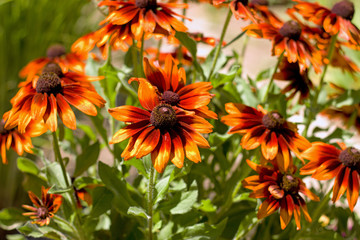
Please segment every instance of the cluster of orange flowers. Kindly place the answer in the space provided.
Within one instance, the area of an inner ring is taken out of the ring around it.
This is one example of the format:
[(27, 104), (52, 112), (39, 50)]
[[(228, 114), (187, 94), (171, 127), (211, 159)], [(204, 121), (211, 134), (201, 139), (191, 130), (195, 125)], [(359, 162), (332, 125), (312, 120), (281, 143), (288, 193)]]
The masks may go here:
[[(175, 44), (174, 35), (176, 31), (187, 32), (184, 23), (174, 17), (187, 18), (174, 12), (172, 8), (186, 8), (187, 4), (171, 3), (159, 3), (155, 0), (131, 0), (127, 1), (101, 1), (98, 6), (106, 6), (110, 14), (100, 23), (101, 28), (77, 40), (68, 55), (60, 45), (49, 48), (47, 56), (33, 61), (21, 71), (21, 76), (28, 79), (20, 85), (20, 90), (11, 101), (12, 109), (6, 113), (0, 129), (1, 133), (0, 143), (2, 159), (6, 162), (5, 150), (12, 146), (20, 154), (24, 151), (31, 152), (30, 137), (41, 134), (44, 130), (57, 131), (57, 115), (69, 129), (76, 129), (76, 119), (70, 105), (91, 116), (97, 115), (96, 107), (103, 107), (106, 101), (96, 92), (90, 81), (100, 81), (103, 77), (89, 77), (84, 75), (84, 61), (91, 50), (96, 46), (101, 50), (103, 58), (107, 58), (108, 48), (125, 50), (132, 44), (140, 45), (145, 39), (166, 37)], [(292, 153), (302, 160), (307, 159), (311, 161), (300, 169), (300, 174), (311, 174), (314, 179), (325, 180), (336, 177), (333, 192), (333, 201), (337, 201), (346, 189), (350, 210), (354, 208), (359, 195), (360, 150), (340, 144), (341, 150), (324, 143), (311, 143), (299, 134), (295, 125), (289, 122), (277, 111), (266, 111), (260, 106), (256, 109), (242, 104), (226, 103), (227, 114), (220, 121), (232, 127), (229, 132), (242, 134), (241, 147), (248, 150), (261, 147), (261, 165), (248, 161), (249, 166), (259, 174), (245, 179), (242, 186), (253, 191), (250, 196), (257, 198), (266, 198), (259, 208), (258, 217), (263, 218), (280, 209), (281, 228), (285, 228), (293, 216), (299, 230), (301, 211), (308, 222), (312, 221), (301, 193), (313, 200), (319, 200), (295, 174), (297, 170), (293, 162)], [(142, 108), (131, 106), (121, 106), (107, 110), (113, 117), (128, 124), (113, 135), (110, 144), (130, 139), (121, 156), (126, 160), (137, 158), (150, 154), (154, 167), (159, 173), (163, 172), (169, 161), (179, 168), (183, 167), (185, 156), (196, 164), (202, 160), (198, 147), (205, 148), (211, 147), (201, 134), (211, 133), (213, 126), (205, 119), (217, 119), (217, 114), (208, 109), (208, 105), (214, 96), (209, 91), (213, 88), (209, 82), (199, 82), (187, 85), (185, 70), (177, 67), (178, 61), (168, 54), (151, 61), (144, 57), (144, 68), (145, 78), (131, 78), (129, 82), (138, 82), (138, 97)], [(250, 36), (273, 40), (272, 54), (284, 57), (275, 79), (292, 81), (283, 91), (293, 91), (290, 98), (300, 91), (300, 102), (308, 97), (312, 83), (306, 74), (311, 66), (319, 73), (322, 66), (330, 64), (353, 73), (360, 71), (343, 53), (342, 46), (359, 49), (360, 32), (351, 22), (354, 12), (354, 5), (346, 0), (339, 2), (330, 10), (317, 4), (295, 0), (297, 4), (287, 11), (292, 20), (284, 22), (268, 9), (266, 0), (232, 0), (229, 5), (236, 19), (250, 20), (252, 23), (243, 29)], [(59, 205), (56, 196), (47, 197), (47, 190), (43, 190), (42, 202), (31, 193), (30, 197), (38, 209), (27, 206), (41, 225), (48, 224), (50, 215), (43, 214), (42, 209), (47, 208), (47, 212), (55, 213)], [(205, 38), (200, 34), (188, 34), (196, 40), (213, 45), (218, 41), (212, 38)], [(327, 50), (335, 37), (335, 58), (328, 59)], [(223, 4), (224, 0), (216, 0), (214, 4)], [(192, 58), (183, 57), (190, 63)], [(312, 22), (311, 27), (304, 20)], [(32, 127), (36, 124), (43, 127)]]

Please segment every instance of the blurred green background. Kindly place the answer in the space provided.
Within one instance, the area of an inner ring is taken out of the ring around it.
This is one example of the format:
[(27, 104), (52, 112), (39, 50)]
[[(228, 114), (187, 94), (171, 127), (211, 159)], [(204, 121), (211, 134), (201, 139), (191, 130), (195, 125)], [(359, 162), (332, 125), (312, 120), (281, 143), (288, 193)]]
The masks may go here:
[[(96, 29), (98, 21), (95, 1), (83, 0), (0, 0), (0, 44), (1, 48), (0, 55), (0, 111), (1, 117), (4, 112), (8, 111), (11, 107), (9, 100), (14, 96), (17, 90), (17, 85), (21, 80), (18, 75), (20, 69), (33, 59), (40, 57), (45, 56), (47, 47), (55, 43), (62, 43), (69, 51), (71, 45), (77, 38), (90, 31)], [(16, 154), (12, 151), (7, 152), (9, 162), (8, 165), (0, 164), (0, 209), (13, 206), (20, 207), (24, 201), (28, 202), (27, 193), (23, 190), (21, 185), (22, 181), (26, 181), (17, 169), (16, 164)], [(0, 229), (0, 239), (5, 239), (5, 232)]]

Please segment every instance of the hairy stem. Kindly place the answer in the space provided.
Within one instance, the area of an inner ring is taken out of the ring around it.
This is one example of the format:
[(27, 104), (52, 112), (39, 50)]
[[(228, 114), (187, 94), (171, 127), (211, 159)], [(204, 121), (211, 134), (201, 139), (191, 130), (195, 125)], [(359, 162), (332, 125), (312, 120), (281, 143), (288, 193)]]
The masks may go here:
[(154, 176), (155, 170), (153, 166), (151, 165), (148, 188), (148, 214), (149, 218), (148, 223), (148, 228), (149, 240), (152, 240), (153, 238), (152, 228), (153, 220), (153, 199), (154, 181)]

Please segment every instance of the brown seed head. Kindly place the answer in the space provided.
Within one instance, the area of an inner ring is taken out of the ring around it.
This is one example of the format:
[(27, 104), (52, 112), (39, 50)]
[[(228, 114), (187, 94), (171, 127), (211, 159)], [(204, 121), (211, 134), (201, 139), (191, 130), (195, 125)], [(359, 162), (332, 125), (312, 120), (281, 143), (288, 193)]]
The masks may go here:
[(155, 128), (160, 129), (170, 129), (175, 126), (176, 122), (177, 124), (177, 119), (175, 111), (169, 104), (161, 104), (156, 107), (155, 107), (151, 113), (150, 120), (150, 122)]
[(37, 216), (41, 219), (46, 219), (49, 215), (48, 209), (45, 207), (42, 206), (38, 208), (37, 211)]
[(287, 37), (294, 40), (298, 40), (300, 38), (302, 30), (300, 24), (295, 21), (291, 20), (286, 22), (285, 22), (281, 28), (280, 28), (279, 32), (283, 37)]
[(269, 4), (268, 0), (251, 0), (251, 3), (254, 4), (264, 6), (268, 6)]
[(170, 105), (174, 106), (179, 103), (180, 99), (179, 95), (177, 93), (170, 91), (165, 91), (162, 95), (162, 100), (163, 98), (164, 102)]
[(291, 175), (283, 175), (281, 180), (280, 187), (285, 191), (289, 193), (290, 193), (294, 194), (298, 192), (299, 188), (299, 179)]
[(336, 15), (348, 20), (352, 20), (352, 17), (353, 19), (355, 9), (354, 8), (354, 4), (351, 2), (347, 0), (343, 0), (343, 1), (337, 3), (331, 8), (332, 13), (336, 14)]
[(50, 72), (54, 73), (60, 77), (60, 78), (63, 77), (63, 73), (61, 67), (56, 63), (48, 63), (48, 65), (47, 63), (43, 69), (42, 73), (50, 73)]
[(51, 46), (47, 49), (47, 57), (49, 58), (53, 58), (60, 57), (66, 54), (66, 50), (64, 46), (60, 44), (55, 44)]
[(59, 76), (52, 72), (49, 73), (47, 72), (43, 73), (42, 73), (39, 78), (36, 85), (36, 92), (39, 93), (47, 93), (49, 96), (52, 92), (55, 96), (58, 93), (60, 93), (62, 89), (61, 82), (61, 78), (60, 80)]
[(342, 162), (344, 166), (349, 167), (358, 168), (360, 165), (360, 151), (357, 149), (353, 147), (349, 147), (341, 152), (339, 156), (339, 160)]
[(281, 129), (286, 120), (283, 118), (281, 114), (276, 111), (271, 111), (263, 116), (262, 121), (263, 125), (267, 128), (271, 130)]

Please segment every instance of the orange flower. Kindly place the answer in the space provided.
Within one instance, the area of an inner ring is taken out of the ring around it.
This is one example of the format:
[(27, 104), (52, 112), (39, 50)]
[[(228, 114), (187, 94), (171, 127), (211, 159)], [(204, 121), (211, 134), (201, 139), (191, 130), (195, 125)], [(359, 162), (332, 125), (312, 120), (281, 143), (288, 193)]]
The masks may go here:
[(36, 137), (41, 135), (48, 130), (47, 129), (44, 124), (45, 123), (31, 121), (27, 127), (24, 133), (20, 133), (17, 128), (13, 128), (8, 130), (4, 128), (5, 122), (4, 120), (0, 120), (0, 145), (2, 161), (3, 164), (7, 164), (6, 151), (10, 149), (10, 146), (20, 157), (24, 151), (29, 153), (33, 153), (32, 149), (33, 147), (31, 140), (32, 137)]
[(261, 204), (257, 215), (259, 219), (267, 217), (279, 209), (280, 209), (280, 221), (282, 229), (286, 228), (292, 217), (294, 215), (298, 231), (301, 227), (300, 223), (301, 215), (301, 210), (303, 213), (305, 218), (308, 222), (312, 221), (307, 209), (306, 203), (300, 193), (304, 194), (312, 200), (319, 201), (319, 198), (308, 189), (300, 178), (294, 176), (296, 169), (292, 168), (290, 172), (281, 172), (276, 166), (272, 167), (259, 165), (247, 160), (248, 165), (260, 175), (247, 177), (242, 183), (244, 187), (253, 191), (250, 195), (250, 197), (257, 198), (266, 198), (266, 200)]
[(350, 45), (348, 46), (356, 49), (360, 49), (359, 42), (360, 44), (360, 32), (358, 28), (353, 24), (351, 22), (355, 11), (353, 3), (347, 0), (340, 1), (333, 6), (331, 10), (319, 5), (318, 3), (314, 3), (304, 2), (300, 0), (293, 0), (299, 3), (293, 7), (294, 10), (304, 17), (303, 18), (316, 24), (320, 26), (328, 33), (332, 35), (340, 34), (338, 36), (346, 41)]
[(81, 54), (76, 53), (72, 52), (67, 54), (65, 47), (59, 44), (51, 45), (47, 50), (47, 56), (40, 58), (34, 60), (27, 64), (19, 73), (20, 77), (24, 78), (26, 77), (28, 81), (33, 78), (36, 74), (41, 73), (41, 71), (46, 64), (53, 62), (57, 63), (61, 67), (62, 71), (66, 72), (70, 70), (80, 73), (84, 73), (85, 65), (84, 61), (87, 57)]
[(42, 186), (41, 193), (41, 199), (38, 198), (34, 193), (30, 191), (28, 192), (30, 200), (32, 201), (35, 206), (35, 207), (27, 205), (22, 205), (22, 207), (26, 209), (31, 211), (32, 212), (23, 213), (24, 216), (30, 216), (30, 217), (33, 221), (30, 223), (34, 224), (38, 224), (41, 226), (48, 225), (50, 222), (50, 220), (58, 210), (60, 207), (62, 203), (62, 197), (61, 195), (53, 194), (49, 194), (47, 193), (49, 189), (50, 188), (44, 189), (46, 188)]
[[(13, 107), (8, 114), (6, 120), (5, 128), (10, 129), (17, 126), (20, 132), (24, 132), (31, 119), (38, 120), (43, 119), (49, 129), (53, 132), (57, 130), (57, 112), (64, 125), (72, 129), (76, 129), (76, 120), (75, 115), (69, 105), (72, 105), (81, 111), (89, 115), (94, 116), (98, 113), (95, 105), (102, 108), (106, 102), (101, 96), (97, 94), (93, 86), (86, 79), (94, 80), (83, 75), (79, 75), (71, 73), (63, 75), (60, 68), (49, 64), (49, 68), (45, 68), (39, 78), (33, 82), (29, 82), (19, 90), (15, 97), (11, 100)], [(76, 76), (76, 78), (69, 78), (72, 76)]]
[[(251, 10), (248, 5), (249, 0), (234, 0), (230, 2), (230, 8), (236, 19), (250, 20), (255, 23), (257, 22)], [(212, 3), (216, 6), (221, 4), (225, 2), (227, 0), (213, 0)]]
[(210, 94), (209, 92), (212, 88), (211, 83), (207, 82), (199, 82), (192, 84), (186, 85), (186, 74), (184, 68), (178, 69), (173, 58), (169, 54), (165, 61), (165, 68), (156, 67), (150, 63), (148, 59), (144, 57), (144, 66), (146, 78), (131, 78), (128, 82), (137, 81), (141, 84), (150, 84), (156, 87), (156, 90), (161, 102), (184, 109), (184, 110), (193, 111), (198, 115), (205, 118), (210, 118), (217, 119), (217, 114), (209, 110), (207, 106), (214, 95)]
[(314, 87), (311, 81), (308, 77), (308, 69), (303, 72), (300, 71), (299, 63), (290, 63), (287, 58), (283, 58), (282, 62), (280, 64), (279, 68), (279, 72), (274, 74), (274, 79), (283, 81), (287, 81), (290, 83), (281, 91), (284, 95), (289, 92), (293, 92), (287, 97), (287, 101), (288, 100), (294, 97), (297, 92), (301, 93), (300, 94), (299, 102), (302, 103), (305, 98), (306, 100), (309, 96), (310, 89)]
[(143, 34), (163, 36), (174, 35), (175, 31), (186, 32), (187, 30), (183, 23), (174, 17), (175, 16), (186, 18), (186, 17), (178, 14), (171, 10), (173, 8), (187, 8), (188, 4), (170, 3), (159, 3), (155, 0), (132, 0), (127, 2), (117, 1), (103, 1), (99, 3), (99, 7), (103, 5), (116, 7), (116, 10), (112, 11), (100, 24), (105, 24), (103, 23), (112, 24), (118, 26), (127, 26), (127, 31), (133, 35), (136, 40), (141, 40)]
[(306, 139), (297, 133), (297, 128), (295, 124), (288, 122), (276, 111), (267, 112), (260, 106), (256, 109), (242, 104), (228, 103), (225, 106), (226, 110), (229, 114), (220, 120), (229, 126), (234, 126), (230, 129), (229, 134), (238, 133), (242, 135), (241, 146), (247, 150), (255, 149), (261, 145), (261, 150), (262, 154), (266, 160), (273, 160), (280, 153), (283, 159), (282, 167), (286, 172), (291, 162), (289, 149), (295, 153), (297, 157), (301, 159), (300, 151), (302, 151), (310, 147), (311, 145)]
[(360, 177), (359, 179), (360, 161), (360, 151), (353, 147), (348, 147), (343, 143), (338, 143), (341, 149), (339, 149), (331, 145), (320, 142), (314, 142), (312, 147), (303, 152), (302, 157), (311, 161), (300, 169), (300, 174), (307, 175), (312, 173), (312, 178), (319, 180), (327, 180), (335, 178), (333, 190), (332, 202), (337, 202), (347, 189), (347, 198), (350, 210), (353, 211), (355, 205), (356, 205), (359, 195), (359, 185)]
[(159, 173), (163, 172), (169, 160), (178, 168), (182, 168), (185, 155), (190, 160), (196, 163), (200, 162), (201, 158), (198, 147), (209, 148), (207, 140), (199, 133), (211, 133), (213, 126), (204, 119), (191, 112), (186, 112), (175, 106), (160, 102), (159, 97), (154, 86), (144, 79), (138, 79), (141, 83), (138, 90), (139, 100), (144, 109), (146, 110), (131, 106), (122, 106), (110, 109), (109, 113), (117, 120), (129, 123), (127, 126), (115, 133), (110, 143), (117, 143), (129, 138), (129, 142), (121, 156), (128, 160), (134, 157), (139, 158), (151, 153), (151, 157), (154, 167)]
[(278, 56), (282, 54), (285, 50), (284, 56), (288, 58), (289, 62), (292, 63), (298, 62), (300, 66), (301, 71), (303, 71), (311, 65), (312, 65), (317, 72), (321, 71), (320, 67), (321, 63), (321, 56), (319, 52), (313, 47), (303, 35), (301, 25), (295, 21), (291, 20), (286, 22), (279, 26), (275, 26), (269, 23), (251, 24), (243, 29), (250, 36), (258, 38), (263, 38), (272, 40), (273, 42), (272, 54)]

